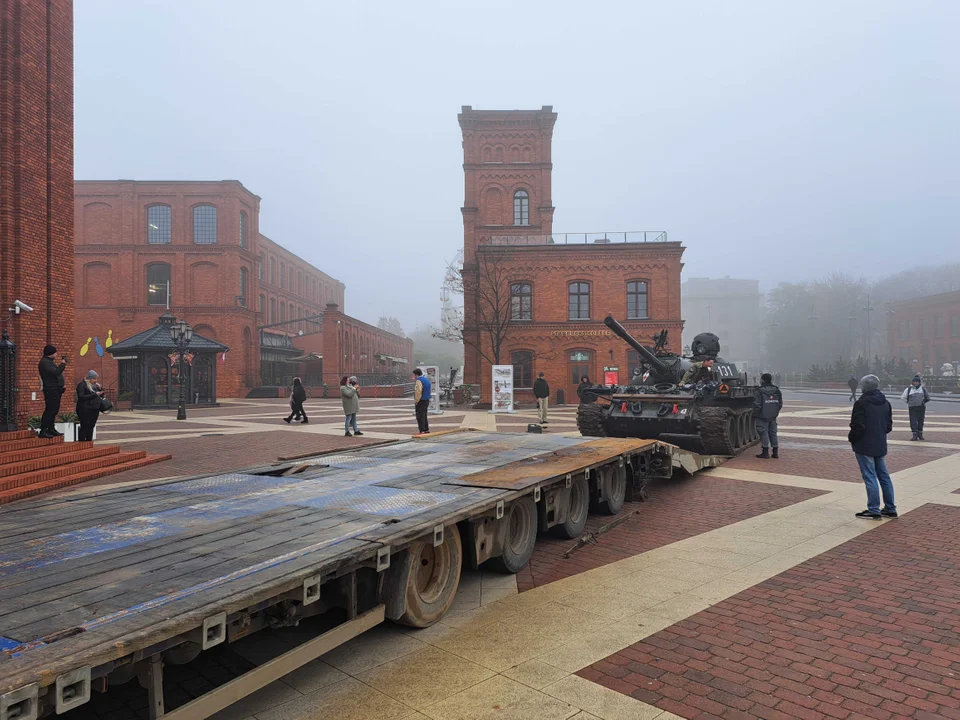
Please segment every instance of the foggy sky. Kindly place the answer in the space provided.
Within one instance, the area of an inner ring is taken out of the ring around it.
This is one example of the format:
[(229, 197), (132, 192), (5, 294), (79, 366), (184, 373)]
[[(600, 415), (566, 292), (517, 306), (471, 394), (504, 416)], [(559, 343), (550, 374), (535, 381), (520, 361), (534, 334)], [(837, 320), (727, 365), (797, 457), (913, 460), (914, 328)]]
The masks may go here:
[(523, 109), (552, 105), (559, 115), (553, 138), (555, 233), (663, 229), (686, 246), (684, 276), (758, 277), (764, 290), (783, 280), (813, 279), (838, 268), (871, 279), (915, 265), (957, 259), (960, 80), (960, 4), (949, 0), (809, 2), (456, 2), (418, 3), (233, 0), (76, 0), (76, 175), (78, 179), (237, 179), (261, 198), (260, 231), (347, 284), (346, 311), (371, 323), (381, 314), (398, 315), (405, 329), (439, 322), (439, 289), (445, 264), (462, 244), (463, 178), (458, 109)]

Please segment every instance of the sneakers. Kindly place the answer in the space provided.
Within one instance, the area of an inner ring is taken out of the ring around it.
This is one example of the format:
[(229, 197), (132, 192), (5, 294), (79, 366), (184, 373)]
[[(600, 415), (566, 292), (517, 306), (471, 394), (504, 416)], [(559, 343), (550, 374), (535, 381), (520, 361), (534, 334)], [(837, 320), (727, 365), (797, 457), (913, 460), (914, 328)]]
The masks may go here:
[(286, 417), (282, 419), (288, 424), (290, 424), (292, 420), (292, 418), (290, 417)]
[(763, 448), (761, 453), (755, 456), (759, 459), (770, 459), (769, 448)]
[(868, 510), (864, 510), (866, 511), (859, 512), (854, 515), (858, 518), (880, 520), (882, 516), (881, 513), (873, 513)]
[(301, 424), (309, 424), (309, 423), (308, 419), (303, 419), (301, 422)]
[(344, 436), (347, 437), (352, 437), (352, 434), (348, 431), (346, 431)]
[(893, 511), (885, 509), (881, 509), (881, 516), (889, 518), (897, 518), (898, 516), (897, 511)]
[(364, 434), (360, 431), (358, 430), (354, 432), (354, 435), (358, 436), (362, 436)]
[(774, 447), (773, 449), (772, 447), (772, 453), (771, 457), (775, 459), (779, 459), (779, 449), (778, 447)]

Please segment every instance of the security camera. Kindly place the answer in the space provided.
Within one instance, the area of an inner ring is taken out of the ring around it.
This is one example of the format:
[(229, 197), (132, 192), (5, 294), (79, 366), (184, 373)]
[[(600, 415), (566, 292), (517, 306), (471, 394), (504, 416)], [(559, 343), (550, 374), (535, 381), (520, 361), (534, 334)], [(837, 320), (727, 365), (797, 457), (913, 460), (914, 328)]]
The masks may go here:
[(16, 314), (20, 314), (20, 311), (33, 312), (33, 308), (25, 303), (19, 300), (15, 300), (14, 307), (12, 309)]

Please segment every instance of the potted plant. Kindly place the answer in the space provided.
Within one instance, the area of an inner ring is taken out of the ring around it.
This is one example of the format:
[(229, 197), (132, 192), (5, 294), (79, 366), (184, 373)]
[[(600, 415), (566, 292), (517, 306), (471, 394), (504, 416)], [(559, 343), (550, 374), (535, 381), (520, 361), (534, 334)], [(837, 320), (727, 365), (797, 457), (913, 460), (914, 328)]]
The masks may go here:
[(133, 391), (127, 391), (119, 394), (116, 406), (116, 410), (132, 410)]
[(38, 433), (39, 433), (41, 425), (42, 417), (38, 415), (32, 416), (28, 419), (28, 428)]
[(72, 442), (76, 441), (79, 424), (79, 416), (74, 412), (61, 413), (57, 418), (55, 425), (55, 430), (63, 434), (64, 442)]

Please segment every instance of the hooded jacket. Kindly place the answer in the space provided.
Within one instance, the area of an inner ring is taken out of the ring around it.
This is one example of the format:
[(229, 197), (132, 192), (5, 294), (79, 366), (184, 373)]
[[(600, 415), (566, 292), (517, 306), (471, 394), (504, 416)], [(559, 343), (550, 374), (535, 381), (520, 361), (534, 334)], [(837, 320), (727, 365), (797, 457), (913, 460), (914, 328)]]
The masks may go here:
[(783, 405), (782, 394), (780, 388), (772, 384), (763, 384), (754, 391), (754, 404), (753, 408), (755, 418), (769, 421), (776, 420)]
[(886, 435), (892, 431), (892, 407), (882, 392), (878, 389), (865, 391), (855, 403), (852, 412), (848, 439), (855, 453), (873, 457), (881, 457), (887, 455), (887, 440)]

